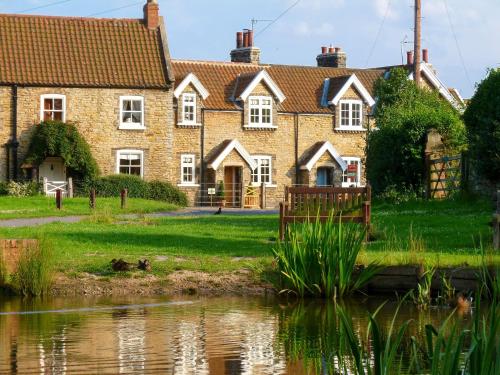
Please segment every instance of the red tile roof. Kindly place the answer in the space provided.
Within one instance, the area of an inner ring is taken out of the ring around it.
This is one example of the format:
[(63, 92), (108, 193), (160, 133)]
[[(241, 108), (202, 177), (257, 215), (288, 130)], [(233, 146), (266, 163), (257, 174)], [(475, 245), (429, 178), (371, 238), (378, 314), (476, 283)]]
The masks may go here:
[(237, 108), (236, 104), (231, 101), (237, 84), (237, 91), (241, 90), (241, 82), (237, 83), (239, 74), (244, 82), (249, 81), (258, 71), (265, 69), (273, 80), (283, 92), (286, 98), (281, 105), (281, 112), (318, 113), (331, 113), (330, 109), (321, 106), (324, 80), (330, 78), (351, 76), (354, 72), (369, 92), (373, 93), (373, 85), (377, 78), (383, 75), (385, 71), (376, 69), (364, 70), (360, 69), (326, 68), (303, 66), (273, 65), (255, 65), (243, 63), (197, 61), (171, 60), (176, 83), (181, 82), (184, 77), (191, 72), (197, 76), (208, 91), (209, 95), (205, 102), (206, 108), (210, 109), (229, 110)]
[(164, 88), (169, 85), (167, 66), (162, 44), (161, 29), (149, 30), (140, 19), (98, 19), (40, 16), (0, 14), (0, 84), (41, 85), (107, 87), (129, 87)]

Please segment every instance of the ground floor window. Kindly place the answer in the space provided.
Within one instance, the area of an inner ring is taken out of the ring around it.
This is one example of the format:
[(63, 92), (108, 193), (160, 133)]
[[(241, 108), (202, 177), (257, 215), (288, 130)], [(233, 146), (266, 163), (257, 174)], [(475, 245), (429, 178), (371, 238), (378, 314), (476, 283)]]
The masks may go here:
[(347, 164), (347, 168), (345, 172), (344, 170), (342, 181), (342, 187), (357, 187), (361, 185), (361, 159), (354, 157), (343, 157), (343, 159)]
[(320, 167), (317, 169), (316, 184), (318, 186), (333, 186), (334, 167)]
[(181, 184), (194, 184), (195, 182), (195, 155), (191, 154), (184, 154), (182, 155), (181, 156)]
[(143, 151), (139, 150), (119, 150), (117, 153), (117, 173), (123, 174), (136, 175), (142, 177), (143, 175)]
[(272, 156), (257, 156), (252, 156), (257, 164), (257, 168), (252, 171), (252, 184), (259, 184), (263, 183), (267, 184), (271, 184), (272, 180), (271, 176), (272, 172)]

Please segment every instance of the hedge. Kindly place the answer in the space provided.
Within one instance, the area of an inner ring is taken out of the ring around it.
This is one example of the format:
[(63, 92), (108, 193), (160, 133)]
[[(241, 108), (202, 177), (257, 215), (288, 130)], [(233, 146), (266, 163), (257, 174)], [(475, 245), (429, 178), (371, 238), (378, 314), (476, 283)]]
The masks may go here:
[(95, 188), (97, 196), (106, 197), (118, 197), (123, 189), (128, 189), (128, 196), (132, 198), (140, 198), (154, 200), (163, 201), (181, 206), (187, 206), (188, 202), (185, 194), (171, 184), (166, 182), (156, 181), (147, 182), (137, 176), (129, 175), (113, 175), (98, 178), (91, 182), (78, 187), (77, 194), (88, 196), (91, 188)]

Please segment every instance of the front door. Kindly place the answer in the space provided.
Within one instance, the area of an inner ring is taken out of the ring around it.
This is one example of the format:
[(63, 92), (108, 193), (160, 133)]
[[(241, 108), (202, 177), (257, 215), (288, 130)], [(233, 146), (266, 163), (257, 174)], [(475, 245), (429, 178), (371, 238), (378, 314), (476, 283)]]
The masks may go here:
[(49, 181), (66, 181), (66, 168), (64, 164), (63, 159), (59, 157), (48, 157), (39, 165), (39, 178), (41, 182), (45, 177)]
[(224, 170), (224, 184), (226, 204), (229, 207), (241, 207), (241, 195), (242, 173), (242, 167), (230, 166), (226, 166)]
[(333, 186), (333, 168), (331, 167), (319, 167), (317, 170), (317, 178), (316, 185), (319, 186)]

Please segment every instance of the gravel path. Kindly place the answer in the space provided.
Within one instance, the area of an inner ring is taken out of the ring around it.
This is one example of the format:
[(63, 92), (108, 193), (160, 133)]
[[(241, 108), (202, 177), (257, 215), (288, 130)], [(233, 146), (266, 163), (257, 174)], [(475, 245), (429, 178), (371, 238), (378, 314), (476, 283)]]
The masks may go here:
[[(0, 220), (0, 227), (9, 227), (11, 228), (37, 226), (56, 222), (69, 223), (79, 222), (89, 216), (66, 216), (64, 217), (53, 217), (31, 218), (10, 219), (6, 220)], [(146, 214), (143, 216), (150, 218), (173, 217), (183, 217), (196, 216), (213, 215), (217, 210), (217, 208), (211, 207), (202, 208), (198, 207), (194, 208), (186, 208), (178, 211), (168, 212), (162, 212)], [(224, 208), (221, 212), (225, 215), (262, 215), (277, 214), (278, 210), (260, 210), (249, 210), (230, 208)], [(129, 219), (139, 217), (135, 214), (125, 214), (118, 217)]]

